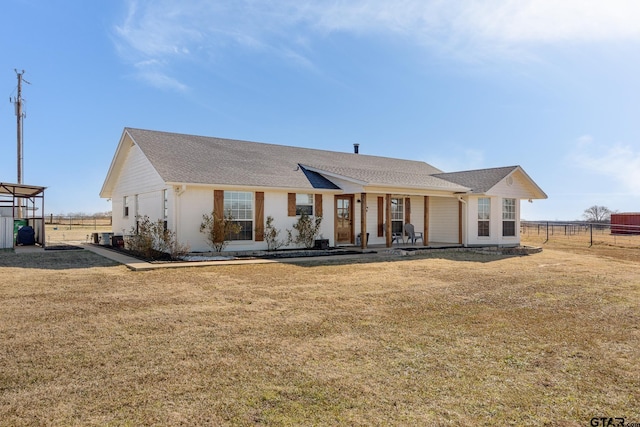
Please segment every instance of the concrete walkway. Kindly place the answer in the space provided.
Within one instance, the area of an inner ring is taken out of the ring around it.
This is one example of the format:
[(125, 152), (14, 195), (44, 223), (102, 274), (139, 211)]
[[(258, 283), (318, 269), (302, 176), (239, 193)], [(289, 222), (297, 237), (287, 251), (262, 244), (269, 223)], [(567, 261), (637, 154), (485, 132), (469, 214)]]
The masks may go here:
[(319, 262), (333, 260), (358, 259), (363, 257), (369, 257), (374, 254), (360, 254), (338, 255), (311, 257), (301, 257), (274, 259), (263, 259), (259, 258), (204, 261), (166, 262), (151, 263), (138, 259), (108, 248), (87, 243), (81, 243), (79, 246), (94, 253), (124, 265), (134, 271), (143, 271), (167, 268), (202, 267), (209, 266), (238, 265), (257, 264), (280, 263), (296, 263)]

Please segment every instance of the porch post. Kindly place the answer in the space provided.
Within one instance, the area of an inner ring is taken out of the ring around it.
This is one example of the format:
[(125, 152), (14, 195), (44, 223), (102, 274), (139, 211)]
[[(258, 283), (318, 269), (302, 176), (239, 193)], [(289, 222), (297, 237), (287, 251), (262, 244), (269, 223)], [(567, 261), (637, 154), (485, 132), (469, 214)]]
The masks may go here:
[(458, 243), (462, 245), (463, 243), (463, 204), (460, 200), (458, 203), (458, 222), (459, 220), (458, 227)]
[(360, 238), (361, 244), (361, 248), (366, 249), (368, 244), (367, 233), (366, 220), (367, 206), (366, 197), (366, 193), (361, 193), (361, 210), (360, 214), (361, 218), (360, 232), (361, 240)]
[(389, 248), (392, 246), (392, 236), (391, 229), (392, 231), (391, 222), (391, 194), (385, 194), (385, 229), (386, 247)]
[(428, 247), (429, 243), (429, 196), (424, 196), (424, 222), (423, 241), (423, 245)]

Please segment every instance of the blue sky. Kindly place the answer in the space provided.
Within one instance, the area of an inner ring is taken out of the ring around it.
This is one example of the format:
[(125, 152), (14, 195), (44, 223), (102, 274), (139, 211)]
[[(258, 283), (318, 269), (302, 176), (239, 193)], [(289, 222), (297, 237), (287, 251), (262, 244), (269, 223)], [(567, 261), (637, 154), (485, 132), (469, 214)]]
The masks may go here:
[(445, 172), (520, 164), (550, 198), (521, 205), (523, 219), (578, 220), (585, 209), (597, 203), (622, 212), (640, 211), (640, 5), (636, 0), (498, 0), (473, 1), (409, 0), (268, 0), (94, 1), (4, 0), (0, 38), (0, 91), (6, 96), (0, 106), (0, 182), (16, 182), (16, 119), (9, 98), (16, 95), (16, 69), (25, 70), (23, 94), (27, 116), (24, 122), (24, 183), (46, 186), (46, 213), (99, 212), (110, 210), (110, 204), (98, 196), (124, 126), (351, 152), (354, 143), (360, 143), (360, 153), (427, 161)]

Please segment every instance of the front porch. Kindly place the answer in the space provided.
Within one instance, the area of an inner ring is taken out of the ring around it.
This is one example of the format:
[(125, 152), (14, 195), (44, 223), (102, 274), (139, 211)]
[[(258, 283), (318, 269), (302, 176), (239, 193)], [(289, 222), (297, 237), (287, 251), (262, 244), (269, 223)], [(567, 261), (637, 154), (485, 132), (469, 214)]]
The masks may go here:
[[(452, 194), (426, 195), (390, 193), (362, 193), (335, 196), (335, 214), (334, 219), (335, 235), (334, 246), (366, 249), (385, 248), (424, 248), (463, 247), (463, 235), (464, 227), (463, 223), (464, 204), (459, 196)], [(409, 232), (406, 227), (409, 223), (415, 234), (415, 242), (411, 242)]]

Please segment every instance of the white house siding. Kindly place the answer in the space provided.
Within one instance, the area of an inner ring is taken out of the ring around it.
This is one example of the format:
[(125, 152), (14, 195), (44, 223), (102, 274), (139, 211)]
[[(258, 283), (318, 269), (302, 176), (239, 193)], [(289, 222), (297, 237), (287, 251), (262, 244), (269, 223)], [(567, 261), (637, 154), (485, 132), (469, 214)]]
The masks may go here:
[[(133, 145), (126, 156), (121, 173), (112, 193), (113, 229), (114, 233), (127, 233), (135, 226), (136, 218), (136, 213), (140, 215), (148, 215), (151, 220), (162, 219), (162, 189), (167, 188), (161, 178), (137, 146)], [(124, 216), (124, 196), (128, 197), (129, 213), (128, 217)], [(136, 207), (136, 197), (138, 202)]]
[(507, 183), (510, 181), (507, 178), (503, 179), (492, 188), (487, 194), (493, 196), (499, 196), (505, 198), (514, 198), (519, 199), (528, 198), (528, 195), (534, 192), (533, 188), (530, 188), (526, 182), (524, 176), (518, 171), (517, 171), (510, 175), (512, 179), (511, 184)]
[(458, 209), (459, 202), (456, 198), (436, 197), (430, 197), (429, 202), (429, 241), (441, 243), (458, 243), (459, 232)]
[[(498, 245), (514, 246), (520, 244), (520, 231), (521, 199), (525, 199), (535, 191), (530, 187), (529, 180), (525, 178), (519, 170), (511, 175), (511, 182), (506, 178), (502, 180), (489, 191), (488, 195), (500, 197), (492, 197), (492, 212), (491, 229), (492, 237), (495, 230), (496, 241)], [(516, 199), (516, 227), (515, 225), (516, 236), (506, 237), (502, 237), (502, 200), (505, 198), (512, 198)]]
[(187, 187), (185, 191), (179, 190), (173, 192), (175, 210), (175, 216), (174, 220), (177, 225), (174, 230), (180, 243), (189, 246), (191, 251), (202, 252), (210, 251), (211, 249), (208, 245), (204, 236), (199, 230), (200, 225), (205, 214), (211, 214), (213, 210), (213, 189), (206, 187)]
[[(199, 230), (203, 214), (212, 214), (214, 189), (232, 191), (248, 191), (255, 194), (255, 189), (240, 188), (188, 187), (179, 195), (175, 194), (175, 201), (177, 216), (176, 221), (178, 225), (177, 230), (179, 242), (189, 246), (192, 252), (207, 252), (212, 250), (205, 237)], [(264, 191), (264, 222), (271, 215), (274, 219), (273, 226), (280, 230), (280, 239), (284, 240), (287, 236), (286, 229), (293, 230), (293, 226), (299, 217), (288, 217), (288, 191)], [(320, 231), (322, 237), (330, 240), (330, 245), (333, 245), (333, 215), (334, 209), (333, 194), (323, 194), (323, 218)], [(230, 241), (225, 248), (225, 251), (267, 250), (267, 241), (252, 241)], [(254, 240), (255, 238), (255, 197), (254, 199)]]
[[(367, 195), (367, 202), (366, 223), (367, 231), (369, 234), (369, 239), (368, 244), (384, 244), (386, 240), (384, 236), (378, 237), (378, 203), (377, 201), (378, 197), (382, 197), (385, 195), (372, 193)], [(356, 204), (357, 216), (356, 229), (356, 236), (360, 231), (360, 204)]]
[(518, 245), (520, 241), (519, 228), (520, 202), (516, 197), (516, 236), (506, 237), (502, 236), (502, 197), (489, 197), (491, 201), (490, 222), (490, 236), (478, 237), (478, 199), (485, 196), (478, 197), (470, 197), (467, 204), (468, 208), (468, 232), (467, 245), (472, 246), (501, 245), (508, 246)]
[[(410, 216), (411, 224), (414, 225), (415, 232), (423, 232), (424, 236), (424, 196), (415, 196), (410, 198), (411, 209)], [(418, 243), (422, 246), (422, 241)]]
[[(276, 228), (280, 230), (280, 239), (286, 239), (286, 229), (290, 230), (295, 234), (293, 226), (297, 221), (300, 216), (288, 216), (288, 191), (270, 191), (265, 193), (264, 219), (266, 224), (267, 216), (271, 216), (275, 219), (273, 223)], [(322, 210), (323, 216), (318, 238), (328, 239), (330, 245), (334, 245), (334, 217), (335, 213), (334, 204), (334, 194), (330, 193), (322, 193)], [(309, 190), (307, 194), (317, 194), (313, 190)], [(267, 247), (266, 242), (257, 242), (264, 245), (265, 250)], [(314, 217), (318, 207), (314, 205)], [(298, 194), (303, 194), (303, 191), (298, 191)], [(293, 243), (290, 247), (296, 247)]]

